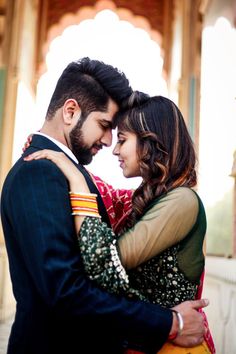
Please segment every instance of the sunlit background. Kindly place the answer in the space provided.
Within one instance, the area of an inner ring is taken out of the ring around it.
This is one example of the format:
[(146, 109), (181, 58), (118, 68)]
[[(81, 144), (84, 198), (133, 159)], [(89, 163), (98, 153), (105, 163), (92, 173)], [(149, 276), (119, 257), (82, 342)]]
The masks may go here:
[(232, 168), (233, 160), (233, 154), (236, 144), (236, 46), (231, 44), (236, 42), (236, 31), (225, 18), (220, 17), (213, 26), (206, 27), (203, 32), (202, 41), (201, 95), (200, 130), (199, 159), (200, 163), (199, 176), (199, 192), (202, 197), (206, 207), (208, 224), (207, 235), (207, 249), (208, 253), (226, 255), (232, 255), (233, 213), (233, 187), (234, 179), (229, 176)]
[(200, 177), (200, 189), (207, 201), (208, 205), (212, 205), (223, 198), (225, 191), (231, 189), (233, 181), (226, 173), (231, 171), (233, 158), (232, 153), (235, 149), (236, 133), (236, 47), (231, 45), (236, 42), (236, 32), (225, 18), (219, 18), (214, 26), (208, 27), (203, 31), (202, 46), (203, 57), (202, 60), (201, 111), (200, 140), (200, 160), (201, 164)]

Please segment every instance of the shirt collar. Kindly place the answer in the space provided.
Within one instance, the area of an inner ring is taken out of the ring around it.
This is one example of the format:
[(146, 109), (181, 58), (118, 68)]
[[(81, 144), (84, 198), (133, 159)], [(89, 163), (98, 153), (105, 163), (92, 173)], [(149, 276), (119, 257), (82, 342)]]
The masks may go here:
[(71, 150), (65, 145), (57, 140), (53, 138), (52, 137), (40, 132), (35, 132), (34, 134), (43, 136), (50, 140), (51, 141), (55, 144), (67, 155), (75, 162), (78, 164), (79, 163), (77, 159)]

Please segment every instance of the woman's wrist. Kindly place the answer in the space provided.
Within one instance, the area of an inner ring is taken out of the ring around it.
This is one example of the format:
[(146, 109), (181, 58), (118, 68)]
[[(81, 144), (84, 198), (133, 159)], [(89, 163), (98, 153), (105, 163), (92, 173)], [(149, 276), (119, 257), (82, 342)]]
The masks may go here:
[(72, 191), (76, 191), (76, 193), (85, 193), (90, 194), (90, 190), (88, 189), (87, 185), (83, 185), (78, 183), (78, 181), (75, 183), (70, 183), (70, 190)]
[(71, 171), (70, 176), (69, 178), (68, 178), (71, 190), (74, 191), (85, 193), (90, 193), (86, 180), (82, 173), (78, 170), (76, 168), (76, 173), (73, 172), (74, 165)]
[(71, 191), (76, 191), (78, 193), (90, 193), (90, 191), (87, 185), (85, 178), (81, 175), (79, 179), (77, 176), (69, 181)]
[(97, 201), (96, 198), (97, 198), (97, 194), (88, 193), (84, 192), (69, 192), (70, 199), (72, 211), (72, 215), (85, 216), (89, 216), (96, 217), (100, 218)]

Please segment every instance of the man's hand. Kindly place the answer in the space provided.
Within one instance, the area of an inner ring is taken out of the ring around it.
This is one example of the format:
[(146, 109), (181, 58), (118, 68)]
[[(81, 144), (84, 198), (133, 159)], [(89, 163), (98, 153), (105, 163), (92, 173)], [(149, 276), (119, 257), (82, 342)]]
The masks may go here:
[[(176, 337), (172, 342), (179, 346), (186, 347), (192, 347), (200, 344), (203, 342), (205, 333), (204, 320), (202, 314), (197, 311), (199, 309), (208, 306), (209, 302), (207, 299), (199, 299), (201, 300), (187, 301), (182, 303), (174, 307), (173, 309), (179, 312), (183, 319), (184, 325), (181, 334)], [(175, 314), (173, 312), (173, 320), (172, 327), (170, 333), (171, 334), (178, 330), (178, 322)]]

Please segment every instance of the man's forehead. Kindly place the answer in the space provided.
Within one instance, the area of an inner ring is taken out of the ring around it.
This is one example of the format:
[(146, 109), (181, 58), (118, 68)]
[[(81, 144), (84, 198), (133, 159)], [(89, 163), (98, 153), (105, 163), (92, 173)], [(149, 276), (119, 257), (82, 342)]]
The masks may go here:
[(90, 116), (89, 120), (92, 121), (96, 122), (98, 124), (102, 125), (106, 128), (110, 128), (113, 129), (113, 115), (112, 115), (107, 112), (99, 112), (98, 111), (90, 113), (89, 118)]

